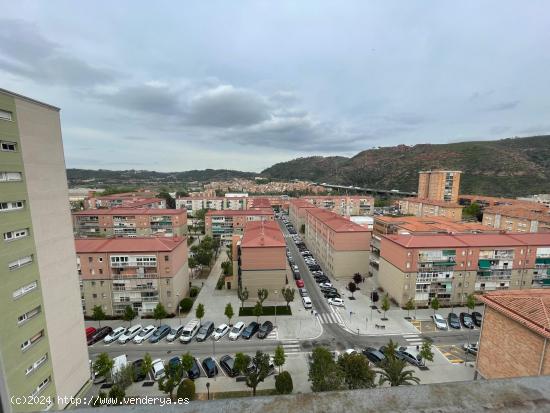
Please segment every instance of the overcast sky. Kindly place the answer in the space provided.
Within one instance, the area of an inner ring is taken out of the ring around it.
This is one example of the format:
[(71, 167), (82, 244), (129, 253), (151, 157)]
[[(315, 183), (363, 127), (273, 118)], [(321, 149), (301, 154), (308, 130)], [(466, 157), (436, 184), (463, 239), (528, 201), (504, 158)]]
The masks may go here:
[(550, 133), (550, 4), (547, 0), (511, 1), (366, 1), (170, 1), (17, 1), (3, 6), (0, 21), (0, 87), (60, 106), (67, 167), (172, 171), (221, 167), (258, 172), (273, 163), (309, 155), (352, 155), (363, 149), (400, 144), (437, 143)]

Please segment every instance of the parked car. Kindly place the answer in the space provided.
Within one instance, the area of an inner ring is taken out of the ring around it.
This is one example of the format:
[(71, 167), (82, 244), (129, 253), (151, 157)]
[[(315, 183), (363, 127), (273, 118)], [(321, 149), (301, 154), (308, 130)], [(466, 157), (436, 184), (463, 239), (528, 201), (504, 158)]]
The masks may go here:
[(329, 291), (325, 293), (324, 294), (324, 298), (328, 299), (331, 298), (341, 298), (341, 296), (338, 292), (334, 291)]
[(297, 265), (293, 265), (292, 267), (292, 271), (295, 272), (299, 272), (299, 269)]
[(477, 356), (478, 348), (478, 343), (470, 343), (472, 344), (465, 343), (463, 346), (464, 351), (467, 353), (469, 353), (475, 356)]
[(419, 367), (424, 364), (420, 355), (416, 349), (404, 347), (400, 347), (396, 353), (396, 357), (402, 360), (404, 360), (413, 365)]
[(323, 287), (326, 288), (333, 287), (332, 283), (328, 282), (323, 282), (325, 283), (320, 283), (319, 285), (322, 289)]
[(99, 341), (103, 339), (113, 331), (113, 329), (112, 328), (108, 326), (104, 326), (96, 330), (96, 331), (88, 341), (88, 345), (92, 345)]
[(156, 327), (152, 325), (148, 325), (140, 331), (140, 333), (134, 337), (133, 342), (136, 344), (140, 344), (144, 342), (146, 340), (150, 338), (155, 331)]
[(238, 322), (234, 325), (229, 334), (229, 339), (232, 340), (237, 340), (241, 334), (245, 327), (245, 326), (244, 322), (240, 322), (242, 321)]
[(263, 339), (267, 337), (271, 332), (273, 329), (273, 323), (269, 321), (265, 321), (260, 327), (258, 331), (257, 336), (259, 339)]
[(179, 338), (181, 335), (185, 326), (184, 325), (180, 325), (171, 329), (169, 333), (166, 337), (166, 339), (168, 342), (172, 342)]
[(481, 313), (477, 312), (472, 312), (472, 314), (471, 315), (475, 325), (478, 327), (481, 327), (483, 317)]
[(183, 332), (180, 336), (180, 342), (185, 343), (189, 343), (198, 332), (200, 328), (200, 321), (195, 319), (190, 321), (189, 321), (184, 328)]
[(167, 325), (161, 325), (151, 336), (149, 339), (150, 344), (151, 343), (156, 343), (163, 339), (164, 338), (170, 333), (171, 329), (171, 327)]
[(97, 329), (93, 327), (87, 327), (85, 330), (86, 338), (87, 342), (92, 338), (95, 333), (96, 333)]
[(322, 293), (335, 292), (337, 292), (337, 289), (333, 287), (321, 287), (321, 289), (320, 289)]
[(194, 357), (193, 359), (193, 363), (191, 369), (187, 371), (187, 377), (192, 380), (194, 380), (200, 377), (201, 375), (201, 371), (198, 363)]
[(335, 306), (343, 307), (344, 306), (344, 302), (343, 299), (339, 298), (329, 298), (328, 300), (328, 304)]
[(303, 288), (304, 286), (304, 281), (301, 279), (294, 281), (296, 282), (296, 286), (299, 288)]
[(180, 357), (176, 356), (174, 357), (173, 357), (169, 360), (168, 365), (170, 369), (175, 369), (182, 364)]
[(244, 339), (249, 339), (257, 332), (259, 328), (259, 324), (258, 323), (253, 321), (245, 328), (241, 335)]
[(202, 363), (203, 368), (208, 378), (215, 377), (218, 373), (218, 369), (216, 364), (213, 358), (209, 357), (205, 359), (204, 359)]
[(460, 312), (460, 320), (462, 324), (465, 328), (473, 329), (474, 327), (474, 322), (471, 315), (467, 313), (462, 312), (461, 314)]
[(376, 365), (378, 365), (385, 360), (385, 357), (383, 353), (377, 349), (372, 347), (367, 347), (366, 349), (362, 351), (362, 354), (367, 357), (368, 360)]
[(296, 280), (300, 280), (301, 278), (301, 277), (300, 273), (296, 272), (293, 274), (293, 278)]
[(452, 312), (448, 314), (448, 323), (449, 327), (456, 329), (460, 329), (461, 327), (460, 321), (458, 316), (456, 313), (452, 313)]
[(126, 332), (126, 328), (124, 327), (118, 327), (115, 329), (109, 334), (105, 337), (103, 341), (107, 344), (111, 343), (115, 341)]
[(308, 296), (308, 292), (306, 288), (300, 288), (299, 291), (301, 297)]
[(437, 329), (443, 330), (447, 330), (448, 328), (446, 320), (445, 320), (441, 314), (435, 314), (431, 316), (434, 323)]
[(138, 324), (128, 328), (126, 332), (118, 338), (118, 342), (121, 344), (125, 344), (131, 340), (142, 330), (142, 325)]
[(146, 378), (147, 374), (144, 370), (143, 367), (144, 360), (143, 359), (139, 359), (137, 360), (136, 360), (132, 363), (133, 379), (134, 382), (138, 382), (142, 381)]
[(214, 340), (218, 340), (220, 339), (228, 333), (230, 329), (228, 325), (226, 324), (222, 324), (217, 327), (212, 336), (212, 337)]
[(211, 321), (206, 321), (206, 322), (202, 324), (196, 336), (196, 340), (199, 342), (205, 341), (213, 332), (215, 327), (213, 322)]
[(234, 360), (231, 356), (227, 355), (225, 355), (220, 358), (219, 362), (220, 366), (226, 373), (229, 377), (234, 377), (238, 375), (239, 373), (238, 371), (234, 369)]
[(312, 302), (310, 298), (311, 297), (305, 296), (301, 298), (305, 309), (311, 309), (312, 307)]
[(162, 359), (155, 359), (152, 364), (153, 378), (156, 382), (157, 381), (161, 379), (165, 376), (165, 367), (163, 362)]

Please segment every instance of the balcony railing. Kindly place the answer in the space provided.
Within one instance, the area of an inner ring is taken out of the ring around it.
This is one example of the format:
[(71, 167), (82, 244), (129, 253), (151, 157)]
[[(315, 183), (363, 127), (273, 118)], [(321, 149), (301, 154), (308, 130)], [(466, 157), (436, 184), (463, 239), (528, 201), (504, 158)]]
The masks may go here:
[(156, 291), (158, 290), (158, 286), (123, 286), (125, 287), (119, 286), (113, 286), (113, 291), (121, 292), (142, 291)]
[(157, 263), (156, 262), (152, 262), (146, 263), (148, 262), (142, 262), (130, 261), (128, 262), (111, 262), (111, 267), (113, 268), (117, 268), (138, 267), (146, 267), (148, 268), (157, 267)]
[(112, 278), (116, 280), (121, 280), (140, 279), (153, 279), (158, 278), (158, 273), (135, 273), (133, 274), (113, 274)]

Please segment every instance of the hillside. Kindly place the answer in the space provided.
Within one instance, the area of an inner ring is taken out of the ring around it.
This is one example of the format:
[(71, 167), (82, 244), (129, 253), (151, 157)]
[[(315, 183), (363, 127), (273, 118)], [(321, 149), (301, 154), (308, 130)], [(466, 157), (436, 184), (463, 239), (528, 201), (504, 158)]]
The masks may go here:
[(351, 158), (339, 157), (309, 157), (276, 164), (262, 172), (262, 175), (282, 179), (306, 179), (319, 182), (410, 191), (417, 191), (418, 170), (438, 168), (462, 170), (461, 193), (465, 193), (508, 196), (517, 196), (537, 193), (550, 192), (550, 135), (524, 138), (513, 138), (494, 141), (479, 141), (444, 144), (423, 144), (411, 146), (402, 145), (363, 151)]

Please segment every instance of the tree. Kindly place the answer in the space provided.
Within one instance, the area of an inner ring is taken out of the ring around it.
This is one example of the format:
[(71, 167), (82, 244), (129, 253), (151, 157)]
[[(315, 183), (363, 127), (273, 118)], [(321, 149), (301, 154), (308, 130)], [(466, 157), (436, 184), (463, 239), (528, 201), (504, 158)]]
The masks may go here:
[(198, 267), (199, 264), (197, 260), (194, 256), (189, 256), (188, 259), (188, 266), (192, 271), (194, 274), (194, 270)]
[(361, 274), (359, 273), (355, 273), (353, 276), (353, 280), (355, 283), (356, 284), (360, 284), (363, 280), (363, 278)]
[(414, 309), (415, 306), (413, 298), (410, 298), (406, 303), (404, 309), (407, 310), (407, 317), (410, 318), (410, 311)]
[(184, 354), (182, 354), (181, 359), (181, 363), (183, 371), (188, 372), (193, 366), (194, 359), (193, 356), (188, 352)]
[(117, 371), (113, 376), (113, 383), (125, 390), (127, 388), (134, 382), (134, 370), (132, 364), (128, 364)]
[(231, 325), (231, 320), (234, 315), (234, 311), (232, 307), (231, 303), (228, 303), (225, 308), (224, 314), (228, 319), (228, 324)]
[[(234, 366), (236, 368), (246, 377), (246, 386), (252, 389), (254, 397), (256, 394), (256, 389), (259, 383), (263, 382), (269, 373), (269, 369), (270, 359), (269, 355), (258, 350), (251, 360), (249, 356), (239, 357), (239, 362), (237, 362), (237, 355), (241, 354), (243, 353), (237, 353)], [(253, 361), (250, 367), (249, 369), (250, 361)]]
[(344, 381), (349, 390), (364, 388), (371, 388), (375, 387), (375, 382), (376, 374), (369, 365), (369, 361), (364, 355), (356, 353), (357, 354), (347, 354), (347, 353), (340, 356), (338, 360), (338, 366), (342, 369), (344, 376)]
[(421, 381), (414, 375), (414, 370), (406, 370), (407, 362), (403, 360), (395, 358), (387, 358), (381, 365), (379, 384), (381, 385), (387, 382), (393, 387), (395, 386), (417, 384)]
[(169, 363), (165, 368), (165, 375), (159, 382), (159, 390), (163, 391), (168, 394), (171, 400), (173, 400), (173, 393), (176, 388), (180, 382), (183, 376), (183, 371), (182, 364), (178, 363)]
[(263, 304), (263, 303), (267, 298), (269, 294), (267, 289), (263, 289), (263, 288), (258, 290), (258, 301), (259, 301), (262, 306)]
[(419, 352), (419, 354), (424, 361), (428, 361), (433, 362), (434, 354), (432, 350), (432, 343), (431, 341), (426, 339), (427, 340), (424, 340)]
[(175, 209), (176, 206), (175, 201), (175, 200), (168, 192), (162, 191), (157, 196), (158, 198), (162, 198), (165, 199), (167, 208), (170, 209)]
[(323, 347), (316, 347), (313, 351), (312, 356), (312, 360), (309, 367), (309, 379), (312, 383), (311, 387), (313, 392), (332, 391), (341, 390), (343, 387), (344, 375), (342, 371), (335, 362), (332, 355), (329, 350)]
[(200, 321), (202, 325), (202, 318), (204, 317), (205, 313), (205, 309), (203, 304), (201, 303), (199, 303), (196, 308), (195, 315)]
[(257, 302), (253, 309), (253, 315), (257, 317), (257, 322), (259, 322), (259, 317), (262, 315), (263, 311), (262, 303), (259, 301), (257, 301)]
[(192, 299), (188, 297), (186, 297), (180, 301), (180, 308), (181, 312), (185, 313), (189, 312), (192, 308), (193, 304), (194, 303)]
[(108, 394), (108, 397), (111, 401), (111, 405), (122, 405), (124, 401), (125, 395), (125, 390), (119, 386), (118, 385), (114, 385), (110, 390)]
[(195, 384), (193, 380), (186, 378), (179, 385), (177, 389), (176, 395), (178, 399), (183, 399), (194, 400), (196, 397), (195, 388)]
[(439, 298), (435, 297), (431, 300), (430, 307), (433, 309), (434, 313), (440, 308), (440, 304), (438, 299)]
[(234, 367), (235, 371), (237, 371), (241, 373), (245, 371), (250, 363), (251, 359), (250, 356), (247, 355), (241, 352), (239, 352), (235, 354)]
[(93, 368), (97, 376), (103, 377), (107, 378), (111, 373), (114, 363), (113, 361), (107, 353), (101, 353), (98, 357), (94, 363)]
[(384, 319), (386, 319), (386, 313), (390, 308), (390, 302), (388, 294), (386, 293), (382, 299), (381, 308), (384, 312), (383, 320)]
[(287, 308), (289, 308), (289, 303), (293, 301), (294, 301), (295, 295), (295, 289), (290, 287), (284, 287), (282, 290), (282, 294), (287, 304)]
[(288, 371), (284, 371), (277, 376), (275, 382), (275, 387), (278, 394), (288, 394), (292, 393), (293, 389), (293, 383), (292, 378), (289, 372)]
[(386, 359), (392, 359), (390, 360), (396, 359), (396, 354), (398, 346), (397, 343), (390, 339), (388, 343), (385, 347), (383, 352)]
[(245, 307), (244, 306), (244, 302), (248, 300), (249, 296), (249, 294), (247, 289), (245, 286), (244, 291), (241, 286), (239, 286), (238, 291), (238, 297), (241, 302), (241, 308)]
[(138, 314), (136, 310), (133, 309), (133, 307), (128, 305), (125, 308), (123, 316), (123, 320), (129, 322), (131, 327), (131, 322), (136, 318)]
[(164, 307), (161, 303), (158, 303), (153, 312), (153, 318), (158, 321), (159, 321), (159, 326), (161, 321), (161, 320), (167, 317), (168, 315)]
[(187, 197), (189, 196), (189, 192), (185, 189), (180, 189), (182, 190), (176, 191), (176, 197)]
[(352, 298), (354, 297), (354, 293), (357, 289), (357, 285), (352, 281), (348, 283), (348, 289), (352, 294)]
[(469, 218), (470, 219), (474, 218), (478, 221), (482, 221), (483, 215), (480, 205), (477, 203), (473, 203), (463, 208), (462, 213), (463, 218), (467, 219)]
[(467, 296), (466, 305), (469, 310), (469, 312), (475, 309), (476, 302), (475, 297), (472, 293)]
[(283, 346), (279, 344), (276, 348), (275, 351), (273, 361), (274, 365), (279, 368), (279, 373), (281, 373), (281, 367), (285, 364), (286, 358), (286, 354), (285, 354)]
[(106, 315), (102, 307), (98, 305), (97, 305), (93, 307), (93, 311), (92, 316), (93, 320), (98, 321), (99, 323), (99, 327), (101, 327), (101, 321), (106, 319)]
[(151, 355), (148, 352), (143, 356), (142, 373), (147, 377), (148, 377), (150, 372), (151, 372), (153, 365), (153, 363)]

